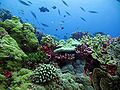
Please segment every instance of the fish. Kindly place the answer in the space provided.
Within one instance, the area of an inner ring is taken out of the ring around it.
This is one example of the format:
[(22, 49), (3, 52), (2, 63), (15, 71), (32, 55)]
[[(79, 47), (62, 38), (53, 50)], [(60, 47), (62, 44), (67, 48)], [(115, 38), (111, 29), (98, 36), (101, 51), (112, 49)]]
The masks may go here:
[(61, 15), (59, 8), (58, 11), (59, 15)]
[(49, 27), (47, 24), (43, 23), (40, 24), (44, 25), (42, 26)]
[(21, 0), (17, 0), (22, 4), (27, 6), (31, 6), (29, 4)]
[(58, 29), (55, 30), (58, 31)]
[(60, 25), (63, 25), (64, 23), (64, 21), (60, 21)]
[(38, 9), (41, 11), (39, 12), (49, 12), (49, 9), (45, 8), (47, 7), (42, 7)]
[(28, 1), (26, 1), (30, 4), (32, 4), (32, 2)]
[(0, 1), (0, 6), (2, 4)]
[(51, 8), (55, 9), (58, 7), (54, 6)]
[(95, 11), (87, 11), (91, 13), (96, 13), (97, 14), (99, 12)]
[(64, 21), (60, 21), (63, 23), (64, 23)]
[(65, 34), (68, 35), (68, 33)]
[(35, 19), (37, 18), (34, 12), (32, 10), (31, 13)]
[(63, 0), (62, 1), (65, 6), (69, 7), (69, 5)]
[(70, 16), (72, 15), (70, 13), (66, 11), (66, 14)]
[(65, 29), (63, 28), (65, 27), (61, 27), (61, 30)]
[(24, 12), (25, 11), (21, 10), (17, 12), (20, 14), (24, 14)]
[(85, 9), (82, 7), (80, 7), (81, 10), (85, 12)]
[(67, 40), (68, 38), (65, 34), (63, 38), (63, 39)]
[(66, 15), (62, 16), (65, 17), (66, 17)]
[(83, 17), (79, 17), (82, 18), (80, 19), (86, 22), (86, 21)]
[(120, 0), (115, 0), (118, 1), (120, 4)]

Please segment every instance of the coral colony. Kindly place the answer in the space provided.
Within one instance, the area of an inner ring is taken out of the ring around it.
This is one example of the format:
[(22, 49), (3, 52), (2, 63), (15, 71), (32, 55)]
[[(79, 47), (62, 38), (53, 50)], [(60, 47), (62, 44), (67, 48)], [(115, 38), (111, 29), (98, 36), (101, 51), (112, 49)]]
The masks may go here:
[(0, 90), (90, 90), (119, 90), (120, 88), (120, 37), (112, 38), (111, 37), (104, 34), (100, 34), (100, 33), (94, 35), (94, 36), (84, 32), (76, 32), (70, 35), (72, 36), (66, 40), (59, 40), (55, 37), (50, 35), (39, 33), (37, 30), (37, 33), (35, 29), (31, 24), (22, 22), (21, 21), (18, 17), (14, 16), (10, 19), (2, 20), (0, 23)]

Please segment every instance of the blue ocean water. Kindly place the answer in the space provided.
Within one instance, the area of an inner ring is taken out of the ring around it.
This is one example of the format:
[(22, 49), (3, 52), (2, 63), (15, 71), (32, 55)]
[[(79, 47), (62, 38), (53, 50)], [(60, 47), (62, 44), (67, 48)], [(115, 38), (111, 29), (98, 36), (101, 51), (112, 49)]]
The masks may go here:
[[(112, 36), (115, 37), (120, 35), (120, 2), (119, 2), (116, 0), (62, 0), (21, 0), (26, 3), (30, 5), (26, 5), (20, 2), (20, 0), (0, 0), (1, 4), (0, 3), (0, 8), (3, 8), (8, 10), (13, 14), (11, 15), (15, 15), (22, 18), (21, 19), (25, 22), (28, 22), (32, 24), (40, 31), (46, 34), (54, 35), (58, 37), (59, 38), (64, 38), (64, 36), (65, 36), (69, 37), (71, 33), (75, 32), (76, 31), (83, 31), (92, 33), (99, 32), (103, 32)], [(39, 8), (40, 8), (43, 7), (48, 8), (49, 12), (40, 12)], [(68, 5), (64, 5), (66, 4), (62, 2), (64, 1)], [(57, 7), (55, 8), (53, 10), (53, 7)], [(91, 11), (96, 11), (94, 12), (89, 12)], [(46, 25), (41, 25), (44, 24)]]

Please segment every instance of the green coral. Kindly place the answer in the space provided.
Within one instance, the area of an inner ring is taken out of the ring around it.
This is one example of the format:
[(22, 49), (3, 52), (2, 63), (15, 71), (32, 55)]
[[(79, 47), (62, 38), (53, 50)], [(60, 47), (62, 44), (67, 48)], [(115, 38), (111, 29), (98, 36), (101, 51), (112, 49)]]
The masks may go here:
[(36, 84), (39, 84), (46, 83), (53, 80), (58, 77), (57, 69), (52, 65), (48, 64), (43, 64), (38, 67), (33, 71), (33, 75), (31, 75), (31, 81)]
[(105, 43), (106, 45), (109, 40), (109, 37), (105, 35), (98, 34), (94, 37), (92, 37), (88, 35), (84, 36), (80, 39), (79, 40), (81, 44), (85, 44), (89, 45), (89, 46), (92, 50), (93, 51), (92, 56), (93, 58), (98, 60), (100, 63), (105, 64), (107, 64), (110, 60), (111, 62), (110, 55), (106, 53), (104, 54), (103, 52), (102, 54), (103, 46)]
[(24, 68), (23, 67), (20, 71), (16, 72), (14, 72), (12, 78), (13, 80), (11, 86), (11, 90), (27, 90), (31, 85), (31, 83), (29, 79), (32, 74), (32, 71)]
[(9, 58), (9, 57), (11, 54), (14, 58), (15, 59), (20, 61), (27, 57), (27, 56), (19, 47), (17, 43), (11, 36), (6, 33), (5, 29), (2, 28), (2, 31), (0, 28), (0, 33), (3, 32), (1, 33), (5, 33), (0, 39), (0, 58), (2, 59)]
[(46, 35), (42, 37), (41, 42), (43, 44), (45, 44), (49, 46), (49, 47), (56, 46), (58, 44), (58, 40), (54, 37), (50, 35)]
[(4, 75), (0, 74), (0, 90), (6, 90), (7, 86), (6, 88), (7, 85), (6, 81), (6, 77)]
[(0, 38), (1, 38), (6, 35), (8, 34), (5, 30), (4, 28), (0, 27)]
[(111, 64), (111, 63), (116, 64), (116, 63), (120, 64), (120, 39), (119, 41), (120, 37), (119, 37), (117, 38), (116, 39), (116, 40), (112, 42), (109, 46), (107, 50), (108, 55), (109, 54), (112, 61), (113, 62), (107, 62)]
[(64, 89), (62, 90), (84, 90), (84, 86), (83, 85), (76, 82), (75, 79), (74, 75), (73, 75), (69, 73), (66, 73), (61, 75), (61, 79), (60, 80), (62, 81), (60, 81)]
[(35, 29), (33, 28), (31, 24), (27, 23), (21, 23), (19, 18), (14, 16), (14, 17), (11, 18), (13, 19), (8, 19), (3, 22), (0, 22), (0, 26), (2, 27), (8, 32), (11, 37), (15, 39), (20, 47), (21, 48), (25, 51), (27, 52), (33, 50), (35, 50), (36, 49), (38, 45), (38, 41), (34, 33), (35, 33)]
[(40, 63), (45, 62), (46, 56), (42, 51), (35, 51), (37, 52), (32, 52), (27, 54), (29, 59), (29, 61), (36, 62), (42, 62)]

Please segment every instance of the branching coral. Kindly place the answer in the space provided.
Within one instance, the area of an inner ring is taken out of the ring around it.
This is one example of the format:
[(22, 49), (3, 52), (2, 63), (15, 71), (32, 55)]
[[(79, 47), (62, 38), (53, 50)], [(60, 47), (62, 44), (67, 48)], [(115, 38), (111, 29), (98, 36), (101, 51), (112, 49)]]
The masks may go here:
[(48, 64), (42, 64), (34, 70), (32, 75), (31, 76), (31, 81), (36, 84), (40, 84), (47, 83), (53, 80), (58, 77), (57, 69), (52, 65)]

